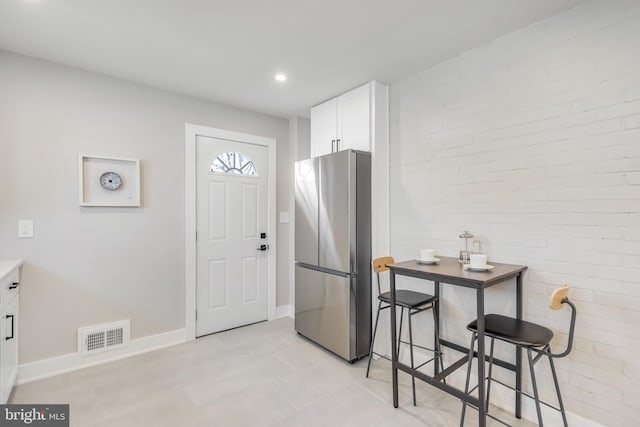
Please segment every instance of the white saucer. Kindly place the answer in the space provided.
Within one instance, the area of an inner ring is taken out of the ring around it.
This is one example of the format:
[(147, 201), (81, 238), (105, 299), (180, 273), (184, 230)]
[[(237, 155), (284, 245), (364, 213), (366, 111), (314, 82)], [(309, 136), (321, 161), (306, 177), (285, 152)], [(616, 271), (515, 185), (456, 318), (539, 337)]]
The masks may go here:
[(486, 264), (483, 266), (478, 266), (476, 267), (469, 264), (464, 264), (463, 267), (465, 270), (478, 271), (489, 271), (495, 268), (493, 265)]
[(438, 258), (434, 258), (431, 260), (424, 260), (416, 259), (416, 261), (418, 264), (431, 265), (436, 264), (441, 260)]

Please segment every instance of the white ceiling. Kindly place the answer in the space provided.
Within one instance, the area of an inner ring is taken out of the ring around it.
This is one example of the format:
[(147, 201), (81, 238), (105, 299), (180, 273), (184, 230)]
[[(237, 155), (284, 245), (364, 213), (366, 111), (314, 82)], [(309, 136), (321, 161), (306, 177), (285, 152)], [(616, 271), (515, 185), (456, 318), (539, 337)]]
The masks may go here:
[[(502, 35), (570, 8), (583, 0), (101, 0), (1, 0), (0, 5), (0, 48), (243, 108), (283, 117), (308, 114), (308, 107), (374, 78), (387, 83), (421, 70)], [(273, 77), (276, 72), (285, 72), (290, 78), (285, 84), (275, 82)]]

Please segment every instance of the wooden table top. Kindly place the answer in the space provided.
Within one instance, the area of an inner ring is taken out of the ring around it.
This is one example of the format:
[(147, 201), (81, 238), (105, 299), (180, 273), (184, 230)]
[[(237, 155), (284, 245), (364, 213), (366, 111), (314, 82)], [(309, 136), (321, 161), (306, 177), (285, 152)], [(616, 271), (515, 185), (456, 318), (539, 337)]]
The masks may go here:
[(488, 264), (494, 266), (493, 270), (484, 272), (476, 272), (469, 270), (464, 270), (462, 264), (458, 262), (458, 258), (437, 256), (440, 260), (438, 264), (421, 264), (417, 260), (401, 261), (387, 266), (397, 274), (405, 275), (449, 283), (474, 286), (489, 286), (517, 276), (521, 272), (527, 269), (527, 266), (497, 263), (489, 261)]

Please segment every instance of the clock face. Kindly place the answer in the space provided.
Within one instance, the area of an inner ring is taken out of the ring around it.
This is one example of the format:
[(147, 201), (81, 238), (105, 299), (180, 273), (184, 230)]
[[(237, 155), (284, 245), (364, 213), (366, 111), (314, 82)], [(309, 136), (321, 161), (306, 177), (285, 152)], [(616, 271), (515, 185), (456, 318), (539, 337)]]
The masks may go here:
[(117, 173), (112, 171), (109, 171), (102, 174), (99, 179), (101, 185), (105, 190), (110, 191), (115, 191), (119, 189), (122, 184), (122, 180), (121, 176)]

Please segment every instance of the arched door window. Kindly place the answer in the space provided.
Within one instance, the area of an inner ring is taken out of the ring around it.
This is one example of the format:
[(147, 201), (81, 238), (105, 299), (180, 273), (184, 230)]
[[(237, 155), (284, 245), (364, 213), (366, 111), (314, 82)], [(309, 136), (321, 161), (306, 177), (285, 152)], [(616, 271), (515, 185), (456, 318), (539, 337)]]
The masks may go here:
[(240, 175), (251, 176), (258, 176), (256, 168), (252, 160), (240, 152), (226, 152), (218, 155), (212, 162), (210, 168), (210, 172)]

